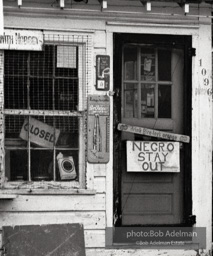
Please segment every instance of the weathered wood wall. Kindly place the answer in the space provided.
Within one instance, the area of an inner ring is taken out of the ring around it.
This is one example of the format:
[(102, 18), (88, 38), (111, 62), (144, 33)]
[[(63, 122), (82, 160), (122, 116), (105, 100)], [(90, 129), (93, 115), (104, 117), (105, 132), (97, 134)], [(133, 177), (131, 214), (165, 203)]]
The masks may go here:
[[(205, 59), (205, 66), (211, 67), (211, 57), (207, 56), (211, 46), (210, 19), (201, 20), (202, 26), (198, 15), (210, 15), (209, 5), (201, 4), (201, 6), (194, 4), (190, 5), (190, 14), (185, 16), (183, 10), (177, 3), (161, 2), (152, 3), (152, 10), (149, 14), (139, 0), (109, 0), (107, 9), (101, 11), (99, 0), (89, 0), (89, 4), (66, 1), (64, 10), (60, 10), (57, 1), (44, 0), (44, 1), (24, 0), (21, 8), (17, 8), (17, 1), (4, 1), (5, 28), (13, 28), (57, 30), (69, 32), (81, 30), (85, 32), (90, 31), (93, 35), (93, 74), (90, 83), (91, 93), (103, 93), (95, 91), (95, 55), (100, 54), (109, 54), (111, 58), (111, 68), (113, 63), (113, 41), (112, 37), (114, 32), (137, 33), (182, 34), (192, 35), (194, 47), (199, 48), (199, 53), (193, 62), (193, 136), (192, 140), (193, 162), (193, 212), (197, 217), (198, 221), (197, 225), (204, 226), (211, 225), (211, 196), (205, 197), (211, 194), (211, 140), (211, 104), (207, 95), (201, 96), (195, 94), (195, 89), (201, 87), (199, 69), (199, 59)], [(136, 256), (142, 255), (151, 256), (156, 255), (179, 256), (194, 256), (198, 253), (194, 251), (160, 251), (147, 250), (143, 252), (139, 250), (105, 250), (105, 226), (112, 227), (113, 217), (112, 207), (113, 201), (112, 176), (112, 138), (114, 134), (110, 133), (110, 161), (107, 165), (95, 164), (97, 165), (87, 164), (87, 184), (88, 188), (97, 192), (91, 194), (47, 195), (36, 195), (18, 194), (14, 200), (0, 200), (0, 228), (4, 225), (18, 225), (68, 223), (83, 223), (85, 231), (85, 240), (87, 251), (87, 256), (107, 256), (111, 255)], [(211, 243), (211, 232), (210, 227), (207, 233), (207, 253), (210, 249)], [(111, 132), (112, 130), (113, 113), (111, 107)], [(113, 73), (110, 81), (112, 91), (113, 89)], [(202, 40), (197, 39), (202, 35)], [(203, 44), (206, 48), (204, 52)]]

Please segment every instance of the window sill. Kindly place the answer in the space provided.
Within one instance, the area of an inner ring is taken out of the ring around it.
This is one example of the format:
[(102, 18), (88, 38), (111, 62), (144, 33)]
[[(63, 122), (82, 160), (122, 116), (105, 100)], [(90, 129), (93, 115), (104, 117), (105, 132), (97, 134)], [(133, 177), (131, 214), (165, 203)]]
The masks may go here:
[(95, 190), (87, 189), (12, 189), (14, 190), (8, 189), (1, 189), (0, 192), (0, 200), (3, 199), (14, 199), (19, 195), (92, 195), (96, 194), (96, 192)]
[(1, 194), (0, 192), (0, 200), (12, 200), (16, 198), (18, 196), (15, 194)]
[[(9, 191), (13, 194), (12, 190), (13, 191), (27, 191), (31, 192), (38, 191), (71, 191), (71, 190), (75, 191), (82, 190), (87, 190), (81, 187), (84, 187), (82, 183), (82, 186), (79, 181), (66, 181), (62, 182), (46, 181), (34, 181), (30, 182), (24, 181), (8, 181), (3, 183), (2, 184), (2, 190)], [(1, 190), (0, 192), (1, 194)]]

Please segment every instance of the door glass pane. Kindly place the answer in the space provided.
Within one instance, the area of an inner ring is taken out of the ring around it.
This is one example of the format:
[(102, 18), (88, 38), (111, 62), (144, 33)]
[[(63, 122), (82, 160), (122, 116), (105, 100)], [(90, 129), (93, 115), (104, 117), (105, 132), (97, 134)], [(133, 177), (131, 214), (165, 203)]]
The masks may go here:
[(138, 99), (137, 84), (133, 84), (127, 83), (129, 84), (125, 84), (124, 89), (124, 116), (127, 118), (133, 118), (133, 117), (137, 118), (138, 116)]
[(156, 80), (155, 65), (155, 53), (154, 49), (141, 48), (141, 80), (150, 81), (154, 81)]
[(169, 85), (159, 85), (158, 96), (158, 117), (161, 118), (171, 118), (171, 86)]
[(152, 118), (154, 118), (155, 99), (154, 88), (156, 86), (148, 84), (145, 84), (141, 86), (141, 117)]
[(162, 50), (162, 49), (158, 51), (158, 75), (159, 81), (171, 81), (171, 51), (167, 50)]
[(136, 80), (137, 78), (137, 48), (135, 47), (125, 47), (124, 52), (124, 79), (127, 80)]

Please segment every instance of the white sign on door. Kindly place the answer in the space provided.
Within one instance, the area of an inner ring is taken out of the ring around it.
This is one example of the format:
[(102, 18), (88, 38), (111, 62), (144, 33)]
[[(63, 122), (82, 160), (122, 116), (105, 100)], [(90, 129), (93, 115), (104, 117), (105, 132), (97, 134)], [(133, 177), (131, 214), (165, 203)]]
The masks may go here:
[(180, 172), (180, 146), (179, 142), (168, 142), (160, 141), (162, 142), (148, 141), (127, 141), (127, 171), (130, 172)]

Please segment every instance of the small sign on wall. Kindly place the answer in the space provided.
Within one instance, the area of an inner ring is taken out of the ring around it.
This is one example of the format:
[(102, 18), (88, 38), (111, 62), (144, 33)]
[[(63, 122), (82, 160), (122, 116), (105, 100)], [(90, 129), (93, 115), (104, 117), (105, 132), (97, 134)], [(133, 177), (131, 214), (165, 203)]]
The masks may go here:
[(109, 160), (109, 122), (110, 106), (109, 97), (105, 95), (106, 96), (98, 95), (89, 95), (88, 100), (88, 126), (87, 124), (88, 132), (88, 161), (91, 163), (107, 163)]
[(106, 55), (97, 55), (96, 58), (96, 88), (97, 90), (101, 90), (105, 91), (109, 90), (110, 78), (110, 56)]
[(166, 142), (162, 141), (158, 142), (154, 141), (127, 141), (127, 171), (130, 172), (180, 172), (180, 146), (179, 142)]
[(43, 35), (42, 31), (35, 30), (31, 31), (25, 30), (20, 30), (4, 29), (4, 31), (2, 35), (0, 35), (0, 49), (13, 50), (27, 50), (42, 51), (43, 43)]

